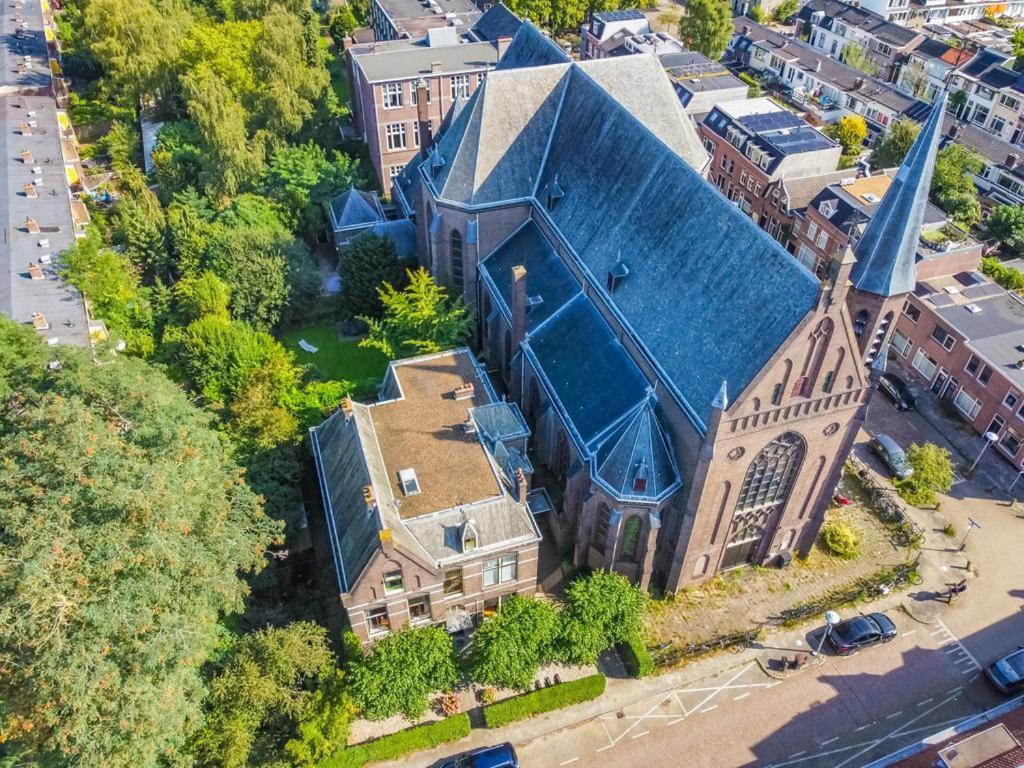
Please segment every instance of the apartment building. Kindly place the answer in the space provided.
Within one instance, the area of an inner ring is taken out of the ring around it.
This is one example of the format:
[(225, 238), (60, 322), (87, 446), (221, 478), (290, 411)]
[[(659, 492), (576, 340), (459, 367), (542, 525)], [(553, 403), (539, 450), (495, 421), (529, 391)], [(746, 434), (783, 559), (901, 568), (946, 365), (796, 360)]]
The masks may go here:
[(429, 30), (452, 27), (460, 34), (468, 33), (483, 14), (470, 0), (372, 0), (370, 12), (371, 24), (376, 41), (399, 40), (416, 40), (424, 38)]
[(906, 92), (930, 104), (945, 87), (952, 73), (970, 61), (976, 50), (972, 48), (952, 46), (936, 38), (928, 37), (919, 42), (913, 49), (907, 53), (903, 64), (899, 68), (896, 80), (897, 86)]
[(581, 26), (580, 56), (582, 60), (605, 58), (611, 55), (613, 51), (622, 47), (624, 41), (634, 36), (650, 35), (652, 31), (646, 15), (637, 8), (597, 13), (592, 15), (590, 22)]
[(839, 145), (789, 111), (767, 98), (761, 98), (717, 104), (700, 124), (700, 136), (711, 157), (708, 178), (732, 201), (770, 235), (784, 245), (788, 242), (792, 221), (782, 201), (783, 179), (816, 176), (835, 170), (841, 153)]
[(658, 58), (670, 80), (685, 111), (699, 121), (717, 104), (746, 99), (750, 88), (743, 82), (729, 72), (722, 64), (711, 60), (697, 51), (678, 52), (659, 54)]
[(950, 93), (963, 92), (965, 96), (953, 113), (964, 122), (974, 124), (1014, 144), (1020, 141), (1024, 132), (1024, 75), (1013, 70), (1013, 58), (990, 49), (981, 49), (951, 77)]

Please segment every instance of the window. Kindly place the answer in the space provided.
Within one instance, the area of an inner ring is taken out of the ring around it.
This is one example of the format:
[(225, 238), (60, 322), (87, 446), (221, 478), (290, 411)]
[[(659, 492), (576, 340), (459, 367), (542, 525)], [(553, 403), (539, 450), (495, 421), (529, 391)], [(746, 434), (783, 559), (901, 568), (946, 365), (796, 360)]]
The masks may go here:
[(936, 325), (931, 332), (931, 338), (941, 345), (945, 349), (948, 351), (952, 349), (955, 343), (955, 338), (939, 325)]
[(392, 151), (407, 148), (406, 127), (405, 123), (392, 123), (385, 126), (385, 130), (388, 149)]
[(892, 51), (892, 47), (880, 41), (876, 43), (876, 49), (879, 53), (883, 55), (890, 55)]
[(366, 618), (370, 635), (380, 634), (390, 632), (391, 626), (386, 607), (379, 607), (367, 611)]
[(383, 573), (383, 584), (385, 594), (393, 594), (402, 592), (404, 588), (401, 569)]
[(405, 165), (392, 165), (388, 167), (389, 178), (393, 179), (397, 177), (401, 174), (404, 169)]
[(382, 87), (382, 91), (383, 105), (385, 109), (401, 107), (403, 102), (403, 87), (402, 83), (395, 82), (393, 83), (385, 83)]
[(989, 108), (980, 106), (976, 106), (972, 120), (976, 125), (984, 126), (989, 117)]
[(978, 381), (983, 385), (987, 385), (992, 375), (992, 369), (988, 366), (986, 364), (978, 375)]
[(791, 390), (791, 396), (804, 397), (808, 396), (809, 383), (809, 378), (805, 376), (801, 376), (796, 379)]
[(1005, 120), (1001, 117), (993, 117), (990, 127), (992, 131), (998, 134), (1001, 134), (1005, 127)]
[(737, 513), (761, 509), (781, 508), (787, 501), (791, 484), (802, 461), (804, 450), (803, 440), (794, 432), (787, 432), (771, 442), (758, 454), (749, 466), (739, 494), (736, 509)]
[(443, 587), (443, 593), (446, 595), (461, 595), (463, 592), (463, 573), (462, 568), (454, 568), (445, 571)]
[(821, 390), (825, 393), (831, 393), (834, 380), (834, 371), (829, 371), (824, 374)]
[(597, 550), (603, 554), (605, 552), (611, 515), (611, 508), (606, 504), (601, 504), (598, 509), (597, 517), (592, 538), (593, 545)]
[(623, 528), (623, 532), (621, 554), (621, 559), (635, 561), (639, 550), (640, 536), (642, 529), (642, 520), (639, 515), (633, 515), (626, 522)]
[(450, 78), (451, 88), (451, 95), (452, 101), (459, 97), (468, 98), (469, 94), (470, 78), (468, 74), (462, 75), (455, 75)]
[(476, 530), (471, 521), (467, 521), (463, 527), (462, 538), (462, 552), (469, 552), (478, 549), (478, 538)]
[(913, 360), (912, 365), (922, 376), (930, 382), (937, 370), (937, 363), (924, 352), (924, 350), (919, 348)]
[(742, 171), (740, 178), (740, 182), (739, 182), (741, 186), (746, 186), (748, 181), (748, 175), (746, 171)]
[(780, 383), (774, 386), (772, 391), (771, 402), (772, 404), (777, 406), (781, 404), (783, 385)]
[(980, 360), (976, 356), (972, 355), (966, 364), (965, 369), (968, 373), (975, 374), (980, 366)]
[(726, 170), (728, 165), (726, 156), (723, 154), (720, 161), (720, 165), (721, 169)]
[(904, 302), (903, 310), (903, 314), (909, 318), (912, 322), (917, 323), (921, 316), (921, 310), (908, 300)]
[(816, 241), (817, 246), (821, 249), (826, 249), (828, 240), (828, 236), (826, 231), (823, 229), (819, 231)]
[(1000, 99), (1000, 104), (1010, 109), (1015, 111), (1019, 109), (1021, 105), (1019, 100), (1010, 96), (1006, 95), (1002, 95)]
[(420, 125), (419, 121), (414, 121), (412, 134), (413, 147), (420, 147)]
[(500, 581), (503, 583), (517, 580), (518, 555), (514, 554), (510, 554), (501, 556), (500, 569)]
[(483, 566), (483, 586), (487, 587), (516, 580), (517, 576), (517, 554), (509, 554), (496, 558), (485, 560)]
[(807, 233), (807, 237), (809, 241), (814, 242), (818, 230), (816, 224), (812, 221), (808, 223)]
[(892, 337), (891, 344), (894, 350), (902, 357), (906, 358), (912, 345), (911, 340), (898, 331), (894, 331)]
[(1020, 400), (1019, 394), (1012, 390), (1010, 390), (1005, 397), (1003, 403), (1007, 408), (1013, 409), (1017, 404)]
[(461, 295), (464, 279), (463, 239), (459, 231), (453, 229), (450, 238), (451, 265), (453, 281)]
[(477, 74), (477, 85), (482, 84), (485, 78), (485, 73), (482, 72)]
[(997, 414), (993, 418), (986, 431), (999, 435), (1005, 425), (1005, 420)]
[[(411, 96), (410, 103), (415, 106), (418, 105), (418, 90), (416, 83), (412, 83), (410, 89)], [(430, 84), (427, 82), (425, 91), (426, 95), (426, 103), (431, 104), (431, 95)]]
[(973, 419), (977, 414), (981, 406), (980, 400), (974, 397), (966, 389), (961, 389), (953, 401), (954, 406), (968, 419)]
[(408, 496), (420, 493), (420, 488), (416, 474), (414, 469), (408, 468), (399, 471), (399, 479), (404, 495)]
[(430, 608), (429, 595), (422, 595), (408, 600), (408, 606), (410, 621), (413, 623), (428, 621), (432, 618)]
[(1000, 447), (1004, 449), (1009, 456), (1016, 456), (1022, 445), (1022, 437), (1016, 433), (1011, 429), (1007, 429), (1002, 436), (999, 442)]

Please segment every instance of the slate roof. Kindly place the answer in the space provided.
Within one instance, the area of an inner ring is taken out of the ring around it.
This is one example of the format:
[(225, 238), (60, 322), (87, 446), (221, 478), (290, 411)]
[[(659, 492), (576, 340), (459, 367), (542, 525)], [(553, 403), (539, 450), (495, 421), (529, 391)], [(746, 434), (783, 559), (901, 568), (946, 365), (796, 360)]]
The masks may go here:
[(406, 523), (407, 529), (433, 560), (440, 565), (464, 559), (461, 545), (463, 528), (470, 519), (477, 534), (478, 548), (471, 553), (477, 557), (486, 552), (506, 550), (538, 541), (540, 536), (529, 512), (508, 497), (499, 497), (463, 507), (417, 518)]
[(501, 70), (536, 67), (567, 62), (571, 61), (570, 57), (560, 46), (545, 35), (527, 19), (522, 23), (505, 53), (501, 58), (496, 69)]
[(596, 453), (594, 479), (608, 488), (616, 498), (656, 501), (666, 497), (680, 487), (681, 482), (668, 437), (655, 414), (652, 401), (648, 399), (641, 403), (605, 440)]
[(406, 260), (413, 260), (417, 254), (416, 232), (415, 225), (408, 219), (400, 219), (398, 220), (387, 220), (379, 222), (372, 227), (370, 231), (379, 236), (386, 237), (392, 241), (399, 257)]
[(353, 46), (349, 51), (355, 66), (361, 69), (367, 81), (373, 83), (416, 78), (436, 72), (447, 74), (484, 71), (494, 67), (498, 60), (497, 49), (491, 42), (467, 42), (458, 44), (431, 47), (423, 40), (411, 41), (399, 40), (378, 42), (365, 45)]
[(923, 58), (950, 63), (944, 58), (950, 50), (954, 50), (951, 46), (937, 39), (929, 37), (925, 37), (913, 49), (914, 54)]
[(853, 177), (857, 172), (853, 169), (842, 169), (819, 175), (795, 178), (784, 177), (781, 181), (789, 210), (801, 210), (805, 208), (825, 189), (830, 185), (838, 183), (844, 179)]
[(384, 220), (384, 214), (377, 197), (375, 193), (357, 190), (354, 186), (332, 200), (330, 204), (332, 223), (336, 231), (370, 225)]
[(504, 3), (496, 3), (489, 8), (474, 25), (470, 33), (475, 39), (495, 42), (502, 37), (513, 37), (518, 31), (523, 22), (520, 18), (507, 8)]
[(928, 196), (941, 134), (942, 116), (945, 111), (946, 95), (944, 91), (936, 101), (928, 118), (861, 237), (853, 247), (857, 259), (851, 274), (852, 283), (860, 290), (884, 296), (892, 296), (913, 291), (916, 280), (915, 261), (918, 241), (928, 202)]
[(898, 47), (903, 47), (918, 37), (919, 33), (888, 20), (879, 14), (861, 7), (853, 6), (840, 0), (810, 0), (799, 10), (798, 19), (809, 23), (813, 14), (820, 12), (824, 14), (821, 26), (831, 29), (831, 19), (838, 19), (848, 26), (856, 28), (879, 39)]

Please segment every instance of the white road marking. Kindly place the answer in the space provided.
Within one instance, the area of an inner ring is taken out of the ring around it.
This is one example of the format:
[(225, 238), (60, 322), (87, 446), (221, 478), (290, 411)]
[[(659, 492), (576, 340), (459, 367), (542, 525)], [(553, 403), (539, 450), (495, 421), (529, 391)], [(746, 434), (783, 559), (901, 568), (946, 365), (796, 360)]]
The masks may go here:
[(643, 732), (632, 735), (632, 739), (636, 739), (649, 734), (651, 732), (647, 731), (643, 731)]
[(804, 751), (797, 752), (789, 756), (790, 758), (791, 759), (806, 754), (806, 750), (802, 750)]
[(860, 731), (864, 730), (871, 727), (874, 723), (867, 723), (869, 724), (862, 725), (855, 728), (854, 730), (859, 732)]
[(892, 719), (901, 715), (902, 714), (902, 710), (901, 710), (894, 712), (886, 716), (886, 719)]
[(602, 752), (612, 748), (616, 746), (614, 743), (597, 749), (595, 752)]
[(832, 738), (822, 742), (821, 743), (822, 746), (825, 746), (839, 740), (838, 736)]
[(738, 701), (745, 698), (751, 696), (750, 692), (747, 692), (735, 697), (734, 701)]
[(916, 633), (917, 632), (916, 628), (915, 630), (912, 630), (902, 633), (901, 637), (907, 637)]
[(934, 700), (933, 698), (929, 698), (917, 703), (919, 704), (915, 705), (919, 707), (925, 705), (929, 703)]
[(579, 755), (568, 760), (562, 762), (558, 765), (563, 766), (568, 765), (578, 761), (579, 759)]
[(701, 714), (703, 714), (711, 711), (717, 708), (719, 706), (716, 704), (711, 706), (710, 706), (700, 711)]
[(684, 717), (680, 717), (666, 724), (670, 726), (682, 722), (687, 718)]

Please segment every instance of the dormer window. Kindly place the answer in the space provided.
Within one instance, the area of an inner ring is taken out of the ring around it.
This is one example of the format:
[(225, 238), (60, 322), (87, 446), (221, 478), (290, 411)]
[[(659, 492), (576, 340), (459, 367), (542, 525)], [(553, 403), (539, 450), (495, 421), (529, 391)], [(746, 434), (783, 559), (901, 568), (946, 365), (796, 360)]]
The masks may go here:
[(467, 520), (463, 527), (462, 536), (462, 549), (463, 553), (469, 552), (477, 549), (479, 545), (477, 532), (472, 520)]
[(414, 469), (408, 468), (399, 471), (399, 479), (404, 495), (409, 496), (420, 493), (420, 488), (416, 474)]
[(837, 200), (830, 199), (822, 202), (819, 206), (819, 210), (825, 218), (829, 219), (836, 213), (837, 207)]
[(647, 470), (645, 460), (641, 460), (637, 466), (633, 480), (633, 492), (638, 493), (646, 493), (647, 489)]
[(608, 272), (606, 288), (611, 294), (617, 289), (629, 274), (629, 268), (623, 261), (619, 260)]
[(547, 199), (546, 203), (548, 211), (552, 212), (564, 195), (564, 192), (557, 181), (557, 174), (553, 181), (548, 185), (547, 192)]

